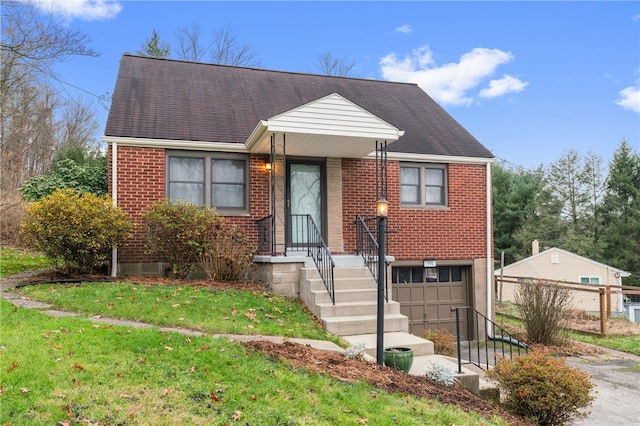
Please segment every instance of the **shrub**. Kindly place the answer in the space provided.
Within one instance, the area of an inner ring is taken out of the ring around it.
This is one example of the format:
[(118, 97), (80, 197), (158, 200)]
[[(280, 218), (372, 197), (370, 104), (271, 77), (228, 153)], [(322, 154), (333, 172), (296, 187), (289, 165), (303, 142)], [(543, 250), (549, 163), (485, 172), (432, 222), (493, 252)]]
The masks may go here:
[(197, 206), (189, 202), (181, 201), (170, 203), (165, 199), (152, 204), (146, 212), (142, 215), (144, 223), (144, 230), (146, 234), (146, 250), (148, 254), (157, 254), (165, 258), (171, 266), (173, 273), (179, 278), (187, 278), (191, 272), (195, 270), (204, 250), (210, 243), (210, 237), (218, 232), (224, 220), (216, 214), (214, 208), (205, 208)]
[(20, 224), (23, 220), (26, 212), (26, 204), (18, 190), (4, 190), (0, 192), (0, 240), (4, 246), (8, 245), (13, 246), (19, 245), (20, 240), (19, 235)]
[(515, 294), (515, 302), (520, 312), (520, 316), (524, 323), (528, 338), (531, 342), (546, 345), (558, 344), (564, 340), (563, 331), (571, 315), (571, 292), (568, 288), (553, 284), (538, 284), (530, 282), (522, 282)]
[(444, 386), (450, 387), (459, 380), (455, 377), (455, 372), (446, 366), (437, 362), (432, 364), (431, 369), (426, 371), (426, 375), (427, 379), (434, 382)]
[(456, 354), (456, 348), (454, 336), (445, 329), (437, 329), (434, 331), (430, 330), (425, 330), (424, 335), (425, 339), (432, 341), (434, 344), (434, 351), (436, 354), (440, 354), (448, 356), (452, 356)]
[(228, 227), (221, 223), (219, 227), (213, 228), (210, 232), (209, 240), (210, 244), (205, 245), (203, 250), (198, 259), (199, 262), (209, 279), (215, 280), (234, 281), (242, 279), (250, 266), (253, 253), (253, 248), (249, 245), (248, 238), (234, 226)]
[(112, 248), (122, 244), (131, 236), (132, 224), (124, 212), (114, 205), (109, 197), (86, 193), (78, 193), (71, 189), (62, 189), (28, 206), (26, 216), (21, 226), (21, 230), (25, 243), (35, 249), (44, 253), (57, 264), (62, 266), (68, 273), (94, 273), (110, 263)]
[(591, 404), (593, 397), (590, 393), (594, 385), (589, 380), (590, 376), (579, 369), (564, 365), (564, 359), (553, 358), (548, 349), (537, 349), (527, 355), (515, 357), (511, 359), (502, 358), (498, 360), (494, 369), (488, 372), (489, 377), (495, 379), (503, 393), (504, 398), (503, 403), (507, 409), (534, 420), (538, 425), (563, 425), (577, 418), (585, 416), (579, 410)]
[(52, 194), (59, 189), (70, 188), (74, 189), (80, 192), (93, 193), (99, 195), (103, 195), (107, 193), (108, 189), (107, 165), (105, 160), (101, 162), (97, 161), (89, 164), (79, 164), (70, 159), (65, 159), (57, 162), (53, 171), (48, 174), (34, 177), (28, 180), (20, 189), (24, 198), (28, 201), (37, 201), (46, 196)]

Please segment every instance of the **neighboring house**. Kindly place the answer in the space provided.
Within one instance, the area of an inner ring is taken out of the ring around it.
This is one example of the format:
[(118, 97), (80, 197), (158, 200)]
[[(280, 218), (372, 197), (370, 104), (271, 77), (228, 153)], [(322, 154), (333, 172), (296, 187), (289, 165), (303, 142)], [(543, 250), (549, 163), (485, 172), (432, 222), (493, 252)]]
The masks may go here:
[[(622, 278), (631, 274), (624, 271), (559, 248), (550, 248), (538, 253), (537, 246), (537, 241), (533, 241), (533, 255), (512, 264), (505, 266), (501, 272), (500, 268), (494, 272), (499, 277), (501, 273), (509, 277), (518, 277), (523, 280), (528, 278), (545, 279), (596, 286), (601, 285), (622, 285)], [(572, 303), (574, 309), (583, 309), (590, 313), (600, 313), (599, 293), (591, 292), (573, 291)], [(623, 294), (619, 291), (611, 296), (611, 311), (617, 313), (624, 312)], [(502, 290), (502, 300), (513, 302), (517, 284), (504, 283)]]
[[(356, 251), (356, 215), (375, 216), (377, 143), (387, 143), (388, 252), (394, 300), (399, 300), (412, 332), (421, 335), (424, 329), (445, 327), (455, 332), (451, 306), (470, 306), (492, 316), (492, 295), (487, 283), (492, 281), (491, 178), (492, 154), (415, 84), (275, 71), (123, 55), (103, 140), (109, 145), (109, 189), (115, 201), (138, 223), (142, 212), (155, 200), (179, 198), (214, 207), (228, 222), (239, 226), (261, 250), (254, 260), (258, 278), (271, 283), (274, 292), (299, 296), (301, 260), (294, 249), (301, 243), (297, 215), (309, 215), (317, 225), (334, 258), (347, 257)], [(159, 259), (145, 254), (142, 230), (138, 227), (132, 240), (115, 254), (118, 274), (162, 274), (166, 266)], [(258, 236), (259, 223), (268, 225)], [(432, 259), (428, 269), (424, 259)]]

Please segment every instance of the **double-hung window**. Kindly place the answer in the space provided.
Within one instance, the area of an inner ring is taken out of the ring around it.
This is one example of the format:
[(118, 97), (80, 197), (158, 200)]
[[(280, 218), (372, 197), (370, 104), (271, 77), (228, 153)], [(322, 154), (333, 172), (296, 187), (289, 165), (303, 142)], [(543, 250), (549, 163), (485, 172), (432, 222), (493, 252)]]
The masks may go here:
[(446, 165), (436, 164), (402, 164), (400, 167), (400, 199), (401, 205), (410, 206), (447, 206), (447, 170)]
[(221, 213), (248, 213), (248, 157), (241, 155), (217, 153), (169, 152), (167, 162), (167, 195), (170, 200), (182, 200), (209, 207), (214, 207)]

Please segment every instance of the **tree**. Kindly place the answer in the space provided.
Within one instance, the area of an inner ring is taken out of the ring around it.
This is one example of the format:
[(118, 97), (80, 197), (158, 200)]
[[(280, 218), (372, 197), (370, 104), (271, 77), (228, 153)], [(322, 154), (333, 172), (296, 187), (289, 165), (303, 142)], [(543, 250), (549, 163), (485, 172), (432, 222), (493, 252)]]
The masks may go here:
[(561, 216), (566, 225), (565, 239), (561, 243), (561, 247), (587, 257), (600, 258), (600, 247), (598, 243), (598, 206), (603, 188), (602, 169), (601, 171), (602, 158), (591, 152), (584, 157), (574, 150), (564, 151), (564, 156), (548, 167), (546, 180), (548, 189), (562, 202)]
[(602, 205), (603, 230), (602, 238), (606, 247), (604, 253), (607, 263), (632, 273), (631, 277), (625, 278), (625, 284), (640, 285), (640, 154), (636, 153), (624, 139), (615, 152), (609, 167), (609, 172), (606, 182), (606, 192)]
[(178, 59), (196, 62), (201, 62), (204, 56), (212, 47), (212, 42), (206, 42), (203, 35), (204, 31), (201, 25), (193, 22), (190, 26), (184, 26), (178, 29), (175, 36), (177, 41), (178, 48), (177, 51)]
[(323, 52), (317, 56), (316, 67), (321, 74), (335, 76), (348, 76), (354, 67), (355, 65), (355, 61), (350, 61), (345, 58), (336, 58), (329, 52)]
[(212, 52), (211, 62), (217, 64), (222, 64), (236, 66), (257, 67), (261, 66), (256, 54), (249, 45), (240, 43), (234, 31), (230, 26), (219, 30), (214, 33), (214, 49)]
[(197, 62), (202, 62), (208, 58), (210, 63), (237, 66), (243, 66), (256, 67), (260, 65), (259, 61), (256, 54), (249, 45), (240, 43), (232, 28), (226, 27), (214, 32), (211, 39), (206, 38), (203, 27), (196, 23), (194, 23), (189, 26), (182, 27), (176, 32), (176, 36), (178, 47), (178, 59)]
[(47, 171), (51, 164), (52, 151), (57, 145), (56, 137), (60, 127), (55, 113), (61, 104), (57, 96), (47, 85), (48, 79), (55, 76), (52, 70), (53, 65), (72, 56), (97, 56), (96, 52), (87, 47), (89, 38), (70, 29), (53, 15), (41, 13), (30, 1), (2, 1), (2, 38), (0, 44), (0, 164), (2, 170), (2, 178), (0, 183), (5, 191), (15, 190), (27, 178)]
[(542, 178), (541, 173), (533, 171), (519, 171), (507, 168), (497, 163), (492, 169), (493, 207), (494, 251), (497, 255), (501, 252), (505, 252), (505, 262), (509, 264), (524, 257), (530, 246), (530, 242), (516, 240), (517, 232), (526, 225), (527, 221), (532, 220), (535, 214), (535, 205), (536, 195), (542, 186)]
[(566, 231), (566, 224), (561, 218), (561, 212), (563, 207), (563, 203), (554, 193), (549, 190), (548, 185), (544, 178), (544, 173), (542, 169), (538, 169), (536, 172), (540, 180), (540, 185), (537, 189), (532, 205), (533, 210), (529, 214), (523, 222), (523, 225), (514, 233), (514, 240), (524, 247), (524, 257), (531, 254), (531, 243), (533, 239), (537, 239), (542, 247), (561, 247), (565, 239)]
[(161, 42), (157, 31), (153, 28), (151, 37), (146, 39), (140, 50), (139, 49), (137, 53), (142, 56), (152, 57), (159, 58), (166, 58), (170, 56), (170, 45), (166, 43)]

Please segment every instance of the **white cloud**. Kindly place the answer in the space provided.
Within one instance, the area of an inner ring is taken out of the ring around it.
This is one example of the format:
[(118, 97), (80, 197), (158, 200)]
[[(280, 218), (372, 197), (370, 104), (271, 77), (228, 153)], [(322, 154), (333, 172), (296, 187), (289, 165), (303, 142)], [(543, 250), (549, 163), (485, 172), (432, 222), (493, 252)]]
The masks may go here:
[(506, 74), (503, 78), (489, 81), (489, 87), (482, 89), (479, 94), (481, 97), (488, 98), (493, 98), (505, 95), (506, 93), (521, 92), (530, 83), (524, 82), (517, 78), (507, 75)]
[(403, 26), (397, 27), (395, 31), (405, 34), (411, 33), (412, 31), (411, 27), (407, 24), (404, 24)]
[(637, 14), (632, 16), (632, 20), (635, 22), (640, 22), (640, 14)]
[(640, 84), (637, 86), (630, 86), (624, 89), (619, 92), (620, 98), (616, 102), (616, 104), (626, 109), (640, 113)]
[(61, 15), (68, 20), (76, 19), (89, 20), (100, 20), (113, 18), (121, 11), (122, 7), (118, 1), (112, 0), (35, 0), (34, 2), (42, 9), (55, 14)]
[[(462, 55), (458, 62), (445, 64), (438, 66), (433, 59), (433, 54), (429, 46), (425, 45), (415, 50), (403, 59), (398, 59), (395, 54), (390, 54), (382, 58), (379, 63), (383, 77), (388, 80), (416, 83), (432, 97), (440, 103), (452, 105), (469, 105), (475, 100), (473, 91), (487, 78), (493, 74), (500, 65), (507, 63), (513, 59), (513, 54), (498, 49), (476, 48)], [(498, 96), (498, 91), (502, 90), (501, 95), (515, 91), (520, 91), (528, 84), (512, 77), (508, 80), (495, 80), (496, 89), (486, 88), (487, 94), (497, 93), (493, 96)]]

